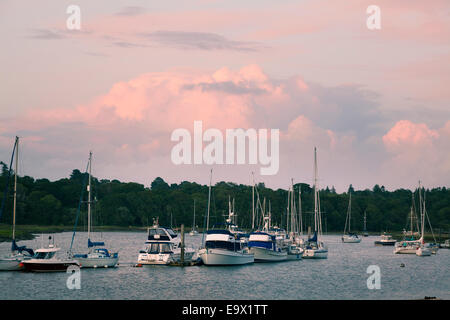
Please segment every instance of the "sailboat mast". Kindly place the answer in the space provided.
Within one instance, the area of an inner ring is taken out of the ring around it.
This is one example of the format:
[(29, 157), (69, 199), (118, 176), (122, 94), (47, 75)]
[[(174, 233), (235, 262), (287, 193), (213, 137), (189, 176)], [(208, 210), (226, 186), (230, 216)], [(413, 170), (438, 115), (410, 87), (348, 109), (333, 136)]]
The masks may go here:
[(195, 198), (194, 200), (194, 212), (193, 225), (193, 229), (195, 229)]
[(317, 167), (316, 150), (316, 146), (314, 149), (314, 216), (315, 214), (314, 222), (314, 226), (316, 233), (318, 230), (318, 223), (317, 219), (318, 211), (318, 204), (317, 185)]
[(19, 147), (19, 137), (16, 136), (16, 148), (15, 167), (14, 186), (14, 195), (13, 214), (13, 225), (12, 236), (12, 240), (15, 240), (15, 233), (16, 213), (16, 208), (17, 188), (17, 177), (18, 167)]
[(89, 164), (88, 189), (88, 239), (90, 239), (90, 235), (91, 219), (91, 176), (92, 158), (92, 151), (90, 151), (89, 156)]
[(212, 174), (212, 170), (211, 168), (210, 175), (210, 181), (209, 188), (208, 199), (207, 216), (207, 220), (206, 231), (210, 230), (209, 229), (209, 220), (210, 206), (211, 190)]
[(421, 182), (419, 179), (419, 190), (418, 188), (419, 194), (419, 207), (420, 211), (421, 225), (422, 223), (421, 230), (421, 237), (423, 242), (424, 232), (424, 221), (423, 208), (421, 192)]
[(255, 186), (254, 175), (252, 171), (253, 182), (252, 189), (252, 230), (256, 229), (255, 228), (254, 224), (255, 218), (255, 207), (254, 203), (255, 195), (254, 197)]
[(349, 230), (348, 230), (350, 234), (351, 226), (351, 192), (349, 192)]
[(301, 185), (299, 185), (299, 214), (300, 230), (300, 235), (303, 236), (303, 232), (302, 219), (302, 215), (301, 198)]

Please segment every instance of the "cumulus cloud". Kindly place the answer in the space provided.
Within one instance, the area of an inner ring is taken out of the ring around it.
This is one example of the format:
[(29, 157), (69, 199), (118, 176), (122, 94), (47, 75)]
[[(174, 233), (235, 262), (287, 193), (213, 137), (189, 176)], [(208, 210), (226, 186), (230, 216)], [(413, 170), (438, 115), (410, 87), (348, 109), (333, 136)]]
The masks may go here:
[[(33, 159), (34, 172), (29, 172), (35, 176), (66, 177), (71, 169), (81, 167), (89, 150), (94, 149), (98, 166), (97, 173), (102, 176), (147, 183), (157, 176), (162, 176), (173, 182), (187, 179), (196, 180), (206, 168), (202, 166), (176, 166), (171, 163), (170, 152), (174, 144), (170, 139), (172, 131), (178, 128), (185, 128), (192, 132), (194, 120), (203, 120), (203, 129), (216, 128), (222, 131), (233, 128), (280, 129), (280, 172), (275, 176), (262, 177), (268, 186), (278, 187), (287, 185), (292, 177), (311, 183), (313, 147), (318, 147), (320, 170), (322, 176), (321, 185), (333, 185), (344, 190), (351, 183), (357, 187), (369, 187), (376, 183), (383, 184), (378, 178), (377, 165), (385, 155), (380, 155), (370, 163), (361, 160), (361, 147), (366, 142), (363, 127), (369, 127), (381, 121), (373, 96), (358, 86), (347, 86), (328, 88), (308, 82), (300, 76), (279, 80), (272, 79), (257, 65), (253, 64), (234, 70), (224, 67), (212, 72), (193, 70), (174, 70), (146, 73), (129, 80), (115, 83), (108, 92), (74, 108), (59, 108), (47, 110), (32, 110), (17, 118), (0, 120), (2, 154), (7, 154), (10, 148), (6, 137), (18, 134), (24, 138), (24, 147)], [(444, 128), (437, 130), (429, 129), (424, 125), (407, 122), (399, 122), (382, 138), (383, 133), (372, 131), (381, 145), (385, 145), (389, 152), (409, 143), (438, 147), (450, 134), (450, 121)], [(250, 182), (245, 176), (258, 168), (247, 166), (218, 166), (218, 178), (244, 183)], [(392, 156), (395, 162), (398, 154)]]
[(383, 163), (382, 169), (386, 172), (395, 172), (395, 177), (400, 180), (406, 183), (417, 183), (418, 180), (422, 180), (427, 186), (441, 185), (450, 179), (450, 146), (450, 120), (442, 128), (434, 129), (429, 128), (427, 124), (423, 123), (415, 123), (408, 120), (400, 120), (381, 138), (386, 149), (392, 156), (386, 159)]

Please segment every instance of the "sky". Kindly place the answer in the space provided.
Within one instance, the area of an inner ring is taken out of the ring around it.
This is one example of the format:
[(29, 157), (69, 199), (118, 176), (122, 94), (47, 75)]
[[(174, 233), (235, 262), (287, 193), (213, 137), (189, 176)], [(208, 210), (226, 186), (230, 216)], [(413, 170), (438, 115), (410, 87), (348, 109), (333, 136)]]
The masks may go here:
[[(68, 177), (74, 168), (84, 170), (91, 149), (93, 153), (93, 175), (99, 178), (138, 182), (148, 186), (158, 175), (170, 184), (188, 180), (208, 185), (210, 169), (213, 168), (213, 183), (220, 181), (251, 184), (255, 173), (255, 181), (272, 188), (288, 188), (292, 180), (311, 184), (313, 180), (313, 149), (317, 147), (319, 187), (334, 186), (338, 192), (346, 191), (350, 183), (357, 190), (383, 185), (389, 190), (417, 187), (419, 179), (426, 188), (450, 186), (450, 3), (446, 0), (370, 0), (326, 1), (322, 0), (272, 1), (268, 0), (126, 1), (38, 1), (2, 0), (0, 4), (0, 36), (3, 42), (0, 57), (0, 161), (9, 162), (15, 135), (20, 137), (19, 174), (53, 180)], [(217, 129), (224, 133), (228, 129), (279, 129), (279, 169), (276, 175), (260, 175), (260, 165), (238, 164), (173, 164), (171, 152), (176, 143), (170, 139), (174, 129), (183, 128), (193, 133), (194, 121), (202, 121), (204, 129)], [(367, 9), (371, 4), (380, 7), (380, 29), (371, 30), (367, 26)], [(80, 30), (68, 30), (67, 21), (72, 15), (66, 10), (71, 4), (80, 7)]]

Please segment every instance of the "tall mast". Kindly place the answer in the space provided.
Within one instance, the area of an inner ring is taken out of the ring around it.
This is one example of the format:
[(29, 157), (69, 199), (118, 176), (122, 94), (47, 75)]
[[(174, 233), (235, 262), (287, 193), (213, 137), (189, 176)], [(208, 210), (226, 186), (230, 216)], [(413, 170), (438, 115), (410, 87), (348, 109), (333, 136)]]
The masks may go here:
[(349, 228), (348, 230), (350, 234), (351, 226), (351, 192), (349, 192), (349, 210), (348, 208), (349, 212)]
[(194, 212), (193, 225), (193, 229), (195, 229), (195, 198), (194, 200)]
[(209, 220), (210, 206), (211, 190), (212, 173), (212, 169), (211, 168), (210, 175), (210, 179), (209, 190), (208, 199), (207, 216), (207, 220), (206, 231), (208, 231), (209, 227)]
[(14, 186), (14, 195), (13, 214), (13, 221), (12, 240), (16, 239), (15, 238), (15, 232), (16, 212), (16, 207), (17, 187), (17, 177), (18, 167), (19, 147), (19, 137), (16, 136), (16, 148), (15, 167)]
[(286, 224), (286, 231), (289, 232), (289, 222), (290, 210), (291, 200), (290, 202), (291, 191), (289, 186), (288, 193), (288, 202), (287, 207)]
[(300, 235), (303, 236), (303, 232), (302, 219), (302, 215), (301, 198), (301, 185), (299, 185), (299, 214), (300, 230)]
[(316, 233), (318, 230), (318, 219), (317, 221), (318, 215), (318, 204), (317, 185), (317, 167), (316, 150), (316, 146), (314, 149), (314, 211), (315, 217), (314, 222), (314, 226)]
[(92, 158), (92, 151), (90, 151), (89, 156), (89, 167), (88, 186), (88, 239), (90, 239), (90, 235), (91, 219), (91, 176)]
[(424, 216), (421, 192), (421, 182), (419, 179), (419, 205), (421, 221), (422, 226), (421, 227), (421, 236), (423, 242), (424, 232)]
[(254, 175), (252, 171), (253, 182), (252, 189), (252, 230), (256, 229), (255, 228), (254, 221), (255, 223), (255, 207), (254, 203), (255, 195), (254, 197), (255, 186)]

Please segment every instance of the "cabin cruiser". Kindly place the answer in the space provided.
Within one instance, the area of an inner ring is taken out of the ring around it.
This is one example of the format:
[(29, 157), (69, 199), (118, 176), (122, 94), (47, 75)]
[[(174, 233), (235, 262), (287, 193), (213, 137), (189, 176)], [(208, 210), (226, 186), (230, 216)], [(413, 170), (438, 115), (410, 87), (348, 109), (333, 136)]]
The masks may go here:
[(199, 257), (205, 265), (240, 265), (252, 263), (254, 262), (254, 257), (253, 253), (250, 253), (248, 248), (228, 230), (224, 229), (219, 229), (215, 230), (207, 230), (204, 248), (200, 249), (198, 253)]
[(249, 251), (254, 254), (255, 262), (268, 262), (283, 261), (287, 260), (287, 251), (282, 249), (277, 243), (276, 235), (272, 235), (265, 232), (251, 232), (248, 243)]
[[(175, 233), (173, 229), (159, 226), (157, 218), (153, 226), (147, 229), (147, 240), (143, 249), (139, 251), (138, 260), (138, 264), (149, 265), (166, 265), (172, 262), (177, 262), (181, 261), (181, 238)], [(194, 255), (195, 250), (191, 248), (185, 248), (184, 255), (184, 261), (191, 261)]]
[(66, 259), (58, 258), (56, 255), (60, 248), (56, 247), (54, 243), (54, 238), (51, 244), (52, 237), (50, 235), (49, 239), (49, 243), (47, 247), (43, 247), (35, 251), (35, 255), (31, 259), (23, 260), (21, 264), (25, 271), (40, 272), (58, 272), (67, 271), (67, 268), (71, 266), (79, 266), (78, 261), (71, 259)]
[(379, 240), (374, 241), (375, 246), (376, 245), (389, 246), (394, 246), (396, 242), (396, 240), (392, 238), (392, 235), (385, 233), (384, 233), (381, 235), (381, 239)]

